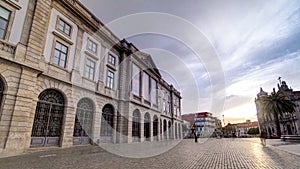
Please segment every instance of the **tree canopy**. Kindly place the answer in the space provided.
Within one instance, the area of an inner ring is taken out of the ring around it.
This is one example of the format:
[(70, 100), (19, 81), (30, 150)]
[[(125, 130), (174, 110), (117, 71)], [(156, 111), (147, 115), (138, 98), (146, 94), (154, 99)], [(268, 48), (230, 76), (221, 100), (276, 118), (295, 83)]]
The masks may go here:
[(283, 113), (294, 113), (295, 111), (296, 106), (294, 102), (292, 101), (285, 95), (280, 92), (274, 92), (270, 95), (268, 96), (263, 99), (263, 109), (264, 109), (266, 113), (274, 113), (274, 115), (283, 115)]
[(281, 135), (280, 131), (280, 127), (278, 117), (279, 114), (282, 118), (284, 113), (288, 113), (291, 114), (295, 112), (296, 110), (296, 104), (287, 97), (287, 96), (280, 92), (274, 92), (270, 95), (262, 98), (264, 99), (262, 100), (264, 113), (265, 113), (270, 117), (271, 114), (273, 114), (275, 122), (277, 123), (277, 135)]
[(259, 134), (259, 128), (257, 127), (255, 128), (250, 128), (247, 133), (248, 134), (252, 135), (257, 134)]

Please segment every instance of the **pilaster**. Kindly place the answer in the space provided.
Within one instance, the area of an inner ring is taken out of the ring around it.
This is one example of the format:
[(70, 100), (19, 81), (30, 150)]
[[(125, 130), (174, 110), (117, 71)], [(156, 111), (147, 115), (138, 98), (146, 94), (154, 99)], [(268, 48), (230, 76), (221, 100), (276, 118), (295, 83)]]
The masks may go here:
[(61, 146), (64, 147), (68, 147), (73, 146), (73, 137), (74, 127), (75, 119), (76, 109), (73, 107), (67, 107), (65, 110), (64, 115), (65, 113), (62, 129), (63, 130), (61, 138)]
[[(30, 65), (34, 67), (39, 67), (40, 62), (44, 60), (43, 55), (46, 39), (46, 35), (48, 28), (49, 19), (51, 11), (51, 0), (39, 0), (37, 1), (36, 2), (35, 7), (33, 15), (33, 19), (31, 24), (30, 31), (28, 39), (27, 48), (26, 58), (25, 62)], [(24, 34), (21, 40), (25, 42), (27, 38)], [(25, 21), (29, 22), (30, 25), (30, 21)], [(30, 7), (32, 7), (31, 4)]]
[(82, 85), (82, 78), (80, 74), (80, 67), (81, 61), (80, 63), (82, 50), (83, 36), (84, 30), (79, 27), (78, 28), (76, 44), (76, 48), (74, 60), (73, 67), (71, 75), (71, 80), (72, 84)]
[(28, 141), (31, 136), (30, 132), (32, 127), (33, 121), (31, 113), (35, 112), (36, 103), (37, 97), (34, 93), (37, 77), (38, 72), (26, 67), (21, 66), (21, 71), (19, 85), (17, 88), (16, 98), (11, 120), (9, 126), (8, 137), (5, 146), (6, 151), (16, 152), (20, 152), (29, 147)]

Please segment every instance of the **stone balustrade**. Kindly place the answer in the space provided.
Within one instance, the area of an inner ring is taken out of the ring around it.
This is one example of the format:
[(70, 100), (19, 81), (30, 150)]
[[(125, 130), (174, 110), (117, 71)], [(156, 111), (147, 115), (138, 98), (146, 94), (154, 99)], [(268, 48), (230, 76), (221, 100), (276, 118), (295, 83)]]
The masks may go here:
[(14, 54), (16, 49), (17, 48), (13, 45), (5, 41), (1, 40), (0, 41), (0, 50), (6, 52), (11, 53), (9, 54)]

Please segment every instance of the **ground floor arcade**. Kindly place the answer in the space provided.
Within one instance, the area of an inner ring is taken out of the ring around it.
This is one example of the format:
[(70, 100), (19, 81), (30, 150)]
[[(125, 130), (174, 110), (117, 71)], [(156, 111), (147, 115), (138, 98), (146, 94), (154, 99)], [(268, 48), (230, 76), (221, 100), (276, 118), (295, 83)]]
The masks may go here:
[(181, 132), (182, 128), (180, 119), (173, 118), (163, 115), (159, 112), (152, 109), (146, 109), (134, 104), (129, 101), (125, 104), (118, 101), (115, 97), (107, 96), (97, 92), (92, 92), (79, 86), (72, 85), (62, 81), (38, 74), (39, 72), (23, 66), (20, 70), (14, 64), (10, 67), (6, 67), (4, 71), (0, 70), (0, 108), (1, 112), (0, 121), (0, 154), (10, 153), (17, 154), (33, 147), (47, 147), (51, 146), (68, 147), (75, 145), (86, 144), (119, 143), (123, 143), (166, 140), (183, 138)]

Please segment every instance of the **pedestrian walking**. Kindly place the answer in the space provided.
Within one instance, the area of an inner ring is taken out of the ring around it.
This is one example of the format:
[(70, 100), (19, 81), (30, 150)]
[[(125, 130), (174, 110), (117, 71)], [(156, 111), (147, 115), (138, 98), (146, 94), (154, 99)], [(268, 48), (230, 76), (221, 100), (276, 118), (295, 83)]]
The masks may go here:
[(262, 129), (260, 133), (261, 144), (264, 146), (266, 146), (266, 141), (267, 133), (265, 129)]
[(194, 134), (195, 141), (197, 144), (197, 134), (195, 126), (195, 125), (194, 123), (191, 129), (193, 136)]

